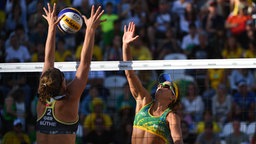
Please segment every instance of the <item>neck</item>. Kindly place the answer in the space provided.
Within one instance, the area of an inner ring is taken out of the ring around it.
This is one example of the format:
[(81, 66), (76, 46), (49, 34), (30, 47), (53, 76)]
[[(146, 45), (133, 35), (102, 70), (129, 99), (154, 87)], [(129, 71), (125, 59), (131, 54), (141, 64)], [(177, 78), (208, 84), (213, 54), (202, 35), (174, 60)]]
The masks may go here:
[(169, 104), (165, 104), (158, 102), (160, 101), (155, 101), (152, 106), (152, 111), (155, 112), (161, 112), (165, 111), (168, 107)]

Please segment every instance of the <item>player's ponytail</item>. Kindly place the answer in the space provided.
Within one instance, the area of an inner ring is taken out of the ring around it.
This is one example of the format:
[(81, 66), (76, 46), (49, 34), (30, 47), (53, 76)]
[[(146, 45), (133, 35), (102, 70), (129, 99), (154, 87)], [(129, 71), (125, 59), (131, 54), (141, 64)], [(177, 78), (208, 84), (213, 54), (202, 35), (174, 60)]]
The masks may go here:
[(54, 68), (51, 68), (45, 72), (44, 73), (41, 77), (40, 79), (38, 91), (39, 97), (39, 101), (43, 103), (44, 104), (46, 104), (47, 100), (49, 100), (53, 97), (59, 95), (60, 91), (62, 86), (63, 76), (62, 72), (58, 69)]

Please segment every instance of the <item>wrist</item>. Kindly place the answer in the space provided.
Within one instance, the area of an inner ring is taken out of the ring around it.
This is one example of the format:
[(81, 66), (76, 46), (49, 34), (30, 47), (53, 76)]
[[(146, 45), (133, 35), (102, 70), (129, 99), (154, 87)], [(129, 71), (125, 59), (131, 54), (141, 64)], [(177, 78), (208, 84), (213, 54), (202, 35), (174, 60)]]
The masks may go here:
[(123, 46), (129, 46), (129, 43), (125, 42), (123, 42)]
[(49, 26), (48, 29), (50, 31), (55, 31), (56, 29), (56, 27), (54, 26)]
[(92, 29), (86, 29), (85, 34), (85, 35), (89, 35), (87, 34), (91, 35), (95, 34), (96, 31)]
[(92, 32), (92, 33), (96, 31), (96, 29), (90, 28), (86, 28), (86, 32)]

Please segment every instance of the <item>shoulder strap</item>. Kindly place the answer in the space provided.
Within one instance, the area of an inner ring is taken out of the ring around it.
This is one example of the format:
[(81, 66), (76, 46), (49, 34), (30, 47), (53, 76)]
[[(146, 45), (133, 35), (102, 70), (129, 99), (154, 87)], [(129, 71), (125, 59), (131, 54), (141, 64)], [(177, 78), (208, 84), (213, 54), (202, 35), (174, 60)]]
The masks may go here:
[(167, 108), (161, 116), (161, 120), (165, 120), (167, 116), (172, 110), (169, 108)]

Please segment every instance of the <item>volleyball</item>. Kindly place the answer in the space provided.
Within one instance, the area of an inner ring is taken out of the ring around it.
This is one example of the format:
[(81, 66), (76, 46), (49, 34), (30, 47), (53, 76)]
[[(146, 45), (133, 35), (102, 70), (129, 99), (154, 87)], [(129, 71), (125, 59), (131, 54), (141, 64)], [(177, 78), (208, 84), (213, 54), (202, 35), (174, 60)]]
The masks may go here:
[(78, 32), (81, 28), (83, 24), (83, 19), (81, 14), (77, 9), (70, 7), (68, 7), (63, 9), (59, 12), (58, 17), (58, 18), (62, 16), (63, 15), (64, 15), (62, 19), (60, 21), (58, 25), (59, 30), (64, 33), (74, 34), (74, 33)]

